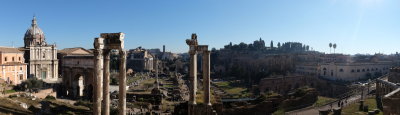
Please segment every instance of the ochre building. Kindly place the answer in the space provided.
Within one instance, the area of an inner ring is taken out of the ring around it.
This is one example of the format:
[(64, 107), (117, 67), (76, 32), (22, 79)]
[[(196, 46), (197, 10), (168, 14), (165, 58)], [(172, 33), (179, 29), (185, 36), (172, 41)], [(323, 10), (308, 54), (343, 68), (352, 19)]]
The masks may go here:
[(27, 79), (27, 65), (28, 64), (24, 63), (24, 56), (23, 58), (24, 53), (18, 49), (17, 48), (1, 47), (0, 48), (0, 79), (2, 79), (7, 82), (6, 83), (14, 85), (20, 84), (23, 81)]

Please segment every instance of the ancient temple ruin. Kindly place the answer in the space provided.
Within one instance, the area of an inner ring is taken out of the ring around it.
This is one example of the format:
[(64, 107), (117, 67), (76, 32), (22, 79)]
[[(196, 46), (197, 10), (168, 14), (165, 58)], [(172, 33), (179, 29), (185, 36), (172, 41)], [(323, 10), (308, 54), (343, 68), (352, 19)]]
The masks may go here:
[[(198, 115), (196, 114), (208, 115), (212, 114), (212, 108), (210, 100), (210, 52), (208, 49), (208, 45), (198, 45), (197, 36), (196, 34), (192, 34), (191, 39), (187, 39), (186, 42), (188, 46), (189, 44), (190, 65), (190, 73), (189, 77), (190, 83), (189, 89), (190, 87), (190, 94), (188, 108), (188, 114), (191, 115)], [(196, 101), (197, 83), (197, 55), (198, 53), (202, 54), (202, 68), (203, 74), (204, 99), (204, 103), (202, 107), (198, 105), (197, 105)]]
[(93, 115), (109, 115), (110, 111), (110, 95), (109, 91), (110, 73), (110, 50), (119, 50), (119, 61), (120, 59), (119, 66), (119, 99), (118, 109), (120, 115), (126, 115), (126, 53), (124, 49), (124, 33), (102, 33), (99, 38), (95, 38), (94, 45), (94, 67), (95, 74), (94, 81), (95, 81), (94, 86), (95, 89), (94, 94)]

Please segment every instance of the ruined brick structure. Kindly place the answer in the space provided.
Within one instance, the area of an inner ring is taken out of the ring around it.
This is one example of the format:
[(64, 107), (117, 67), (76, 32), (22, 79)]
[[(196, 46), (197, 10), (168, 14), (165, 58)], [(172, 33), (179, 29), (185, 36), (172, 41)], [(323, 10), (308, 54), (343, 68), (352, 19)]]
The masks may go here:
[(378, 107), (379, 107), (384, 110), (383, 111), (384, 115), (395, 115), (400, 114), (400, 105), (399, 107), (400, 101), (400, 86), (398, 85), (400, 77), (400, 68), (396, 67), (397, 68), (392, 68), (390, 69), (390, 73), (388, 77), (388, 81), (386, 81), (383, 79), (377, 79), (376, 82), (376, 98), (378, 103)]
[(261, 80), (259, 84), (259, 91), (261, 92), (265, 92), (272, 91), (277, 93), (284, 94), (293, 89), (294, 89), (308, 85), (309, 86), (313, 85), (313, 83), (308, 80), (307, 77), (300, 75), (285, 76), (279, 75), (281, 76), (274, 76), (262, 79)]

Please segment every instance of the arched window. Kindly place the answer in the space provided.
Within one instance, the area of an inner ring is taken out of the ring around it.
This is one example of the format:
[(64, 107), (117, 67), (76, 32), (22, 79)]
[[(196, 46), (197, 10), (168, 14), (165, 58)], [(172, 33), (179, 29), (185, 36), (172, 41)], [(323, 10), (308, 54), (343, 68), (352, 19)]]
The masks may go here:
[(338, 71), (343, 72), (344, 70), (342, 68)]
[(5, 61), (7, 61), (7, 57), (5, 57)]
[(353, 70), (352, 68), (351, 72), (355, 72), (354, 68)]
[(360, 72), (360, 69), (357, 69), (357, 72)]
[(13, 56), (12, 59), (13, 63), (15, 60), (15, 58)]
[(362, 69), (362, 72), (365, 72), (365, 69)]

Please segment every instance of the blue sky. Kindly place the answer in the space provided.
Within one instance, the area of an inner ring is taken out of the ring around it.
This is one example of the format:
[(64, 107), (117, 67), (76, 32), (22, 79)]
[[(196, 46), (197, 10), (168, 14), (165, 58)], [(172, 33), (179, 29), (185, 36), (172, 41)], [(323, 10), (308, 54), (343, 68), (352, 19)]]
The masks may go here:
[(292, 41), (305, 43), (317, 51), (329, 52), (328, 43), (337, 43), (338, 47), (336, 52), (349, 54), (362, 53), (368, 53), (372, 54), (378, 52), (389, 54), (399, 51), (400, 35), (400, 0), (394, 0), (136, 0), (118, 1), (70, 0), (11, 0), (0, 2), (0, 46), (19, 46), (23, 46), (23, 37), (26, 30), (30, 25), (33, 14), (37, 16), (39, 26), (44, 31), (48, 43), (56, 43), (59, 49), (73, 47), (92, 48), (93, 39), (101, 33), (112, 32), (122, 32), (126, 33), (125, 44), (126, 48), (135, 48), (139, 46), (146, 48), (160, 48), (166, 44), (167, 51), (178, 52), (186, 52), (188, 49), (185, 43), (185, 39), (189, 38), (192, 33), (198, 33), (199, 44), (207, 44), (218, 49), (231, 42), (236, 43), (244, 42), (249, 43), (260, 38), (267, 40), (268, 46), (271, 39), (274, 43)]

